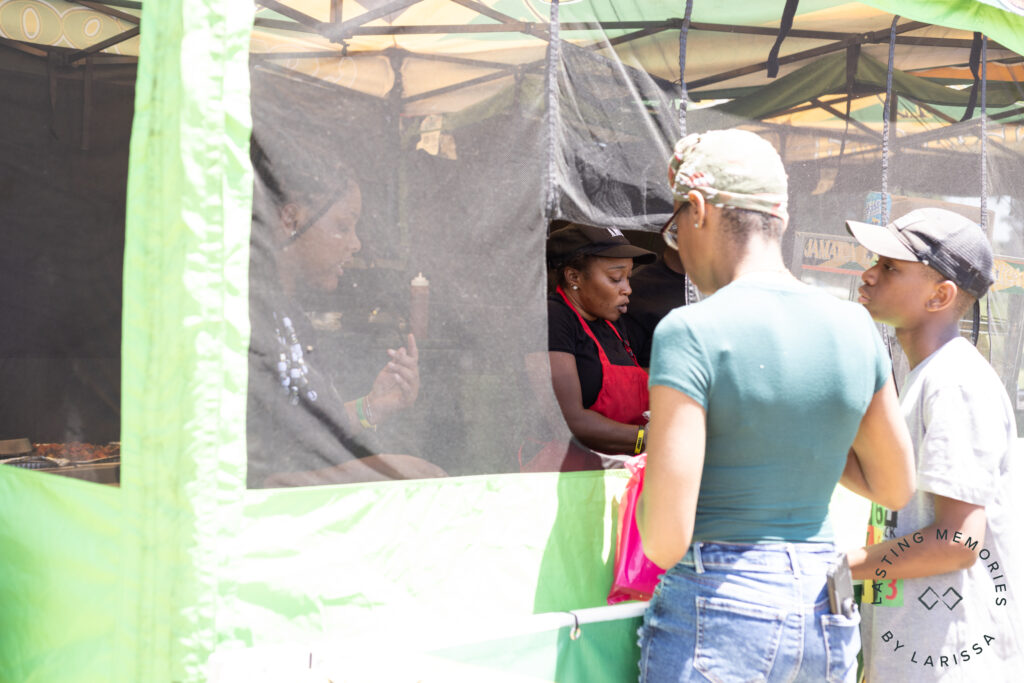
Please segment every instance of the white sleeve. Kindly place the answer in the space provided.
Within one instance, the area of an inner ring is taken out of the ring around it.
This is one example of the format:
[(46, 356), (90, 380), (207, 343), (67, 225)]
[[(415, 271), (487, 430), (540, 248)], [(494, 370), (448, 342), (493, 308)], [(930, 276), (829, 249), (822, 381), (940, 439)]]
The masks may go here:
[(1006, 450), (1006, 428), (1003, 422), (1004, 413), (998, 396), (993, 397), (985, 392), (970, 392), (968, 387), (957, 385), (947, 385), (925, 397), (924, 412), (924, 436), (917, 448), (918, 464), (917, 481), (919, 489), (972, 504), (987, 505), (991, 503), (996, 492), (1000, 462)]

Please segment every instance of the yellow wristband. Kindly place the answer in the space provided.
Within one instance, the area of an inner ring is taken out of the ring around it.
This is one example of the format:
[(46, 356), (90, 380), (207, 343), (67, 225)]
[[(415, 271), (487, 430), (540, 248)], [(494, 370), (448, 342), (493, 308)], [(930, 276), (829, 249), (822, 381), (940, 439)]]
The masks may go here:
[(376, 430), (376, 426), (369, 421), (366, 413), (367, 413), (365, 406), (365, 397), (361, 397), (356, 400), (355, 405), (357, 417), (359, 422), (362, 427), (367, 429)]
[(639, 427), (638, 429), (636, 441), (634, 449), (634, 454), (638, 454), (642, 453), (644, 449), (645, 429), (644, 427)]

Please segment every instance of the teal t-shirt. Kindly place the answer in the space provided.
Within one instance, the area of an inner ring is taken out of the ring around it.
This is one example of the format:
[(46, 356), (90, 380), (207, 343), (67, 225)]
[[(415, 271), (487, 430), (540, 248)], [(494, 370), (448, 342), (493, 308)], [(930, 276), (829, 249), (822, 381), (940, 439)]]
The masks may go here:
[(830, 541), (833, 537), (827, 507), (865, 410), (890, 373), (890, 363), (879, 334), (867, 311), (861, 305), (844, 301), (794, 280), (754, 274), (736, 280), (701, 302), (674, 310), (659, 323), (653, 339), (650, 386), (663, 385), (685, 393), (705, 407), (707, 424), (706, 449), (693, 540), (749, 543), (779, 541)]

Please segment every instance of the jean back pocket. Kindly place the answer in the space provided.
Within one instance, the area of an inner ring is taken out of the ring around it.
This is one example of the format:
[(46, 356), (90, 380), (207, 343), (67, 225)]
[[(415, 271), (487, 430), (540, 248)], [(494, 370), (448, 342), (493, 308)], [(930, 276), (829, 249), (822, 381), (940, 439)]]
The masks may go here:
[(697, 597), (697, 634), (694, 665), (707, 679), (715, 683), (755, 683), (767, 680), (776, 660), (787, 614), (781, 610), (723, 598)]
[(850, 617), (843, 615), (825, 614), (820, 617), (825, 642), (827, 679), (828, 683), (844, 683), (856, 681), (857, 657), (861, 644), (859, 628), (860, 617), (859, 610)]

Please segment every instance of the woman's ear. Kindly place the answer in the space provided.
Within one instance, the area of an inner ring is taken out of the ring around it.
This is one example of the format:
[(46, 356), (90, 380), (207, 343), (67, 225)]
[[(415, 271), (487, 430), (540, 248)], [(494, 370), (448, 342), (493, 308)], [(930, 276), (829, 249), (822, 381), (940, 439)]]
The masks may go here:
[(926, 309), (930, 312), (936, 312), (944, 310), (954, 305), (959, 291), (957, 285), (950, 280), (942, 280), (936, 284), (932, 294), (926, 302)]
[(563, 276), (566, 283), (570, 288), (578, 288), (580, 280), (581, 274), (578, 269), (570, 267), (566, 267), (563, 272)]
[(686, 227), (691, 227), (698, 229), (703, 226), (707, 208), (705, 198), (703, 194), (696, 190), (690, 190), (686, 196), (693, 209), (692, 215), (693, 219), (693, 225)]
[(276, 232), (276, 236), (280, 242), (284, 242), (293, 236), (298, 229), (302, 211), (298, 204), (292, 202), (288, 202), (279, 209), (279, 222)]

